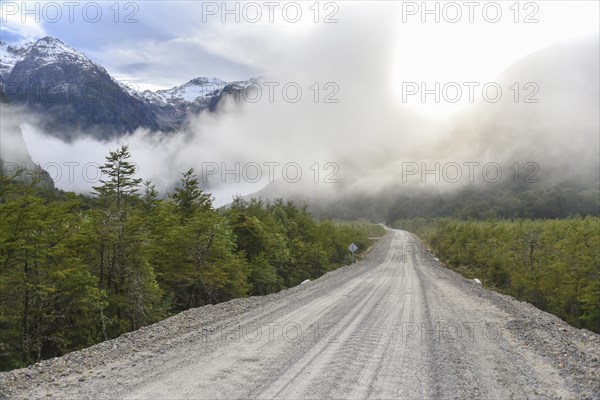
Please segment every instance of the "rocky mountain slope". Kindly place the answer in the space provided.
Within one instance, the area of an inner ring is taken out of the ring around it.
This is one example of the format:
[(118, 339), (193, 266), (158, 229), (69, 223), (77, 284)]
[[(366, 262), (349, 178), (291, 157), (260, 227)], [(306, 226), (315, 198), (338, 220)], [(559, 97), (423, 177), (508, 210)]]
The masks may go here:
[(34, 42), (16, 44), (0, 43), (0, 84), (5, 95), (12, 103), (29, 107), (30, 111), (43, 119), (46, 130), (69, 141), (84, 133), (101, 139), (118, 136), (132, 132), (140, 127), (156, 131), (172, 131), (182, 127), (190, 115), (206, 110), (215, 111), (223, 96), (245, 90), (248, 86), (257, 83), (256, 79), (229, 83), (216, 78), (196, 78), (180, 86), (165, 90), (139, 92), (117, 81), (100, 65), (92, 61), (84, 54), (53, 37), (45, 37)]
[(3, 91), (0, 89), (0, 173), (9, 178), (28, 183), (33, 180), (37, 181), (37, 186), (50, 189), (54, 189), (54, 183), (49, 173), (41, 168), (40, 165), (35, 163), (30, 154), (24, 139), (20, 124), (20, 119), (16, 110), (8, 101)]

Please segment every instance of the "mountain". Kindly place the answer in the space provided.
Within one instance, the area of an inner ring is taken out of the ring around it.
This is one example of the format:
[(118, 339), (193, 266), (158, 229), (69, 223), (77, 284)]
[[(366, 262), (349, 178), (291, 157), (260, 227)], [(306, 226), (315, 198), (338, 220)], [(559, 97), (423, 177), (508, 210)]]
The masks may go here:
[(157, 110), (173, 109), (172, 113), (163, 113), (163, 118), (175, 117), (174, 126), (179, 129), (188, 116), (196, 114), (206, 109), (211, 112), (215, 112), (224, 97), (228, 95), (239, 95), (253, 85), (260, 85), (261, 81), (260, 78), (252, 78), (246, 81), (226, 82), (217, 78), (198, 77), (182, 85), (165, 90), (151, 91), (147, 90), (142, 92), (131, 91), (132, 95), (148, 104), (151, 107)]
[(32, 42), (20, 44), (7, 45), (9, 44), (0, 41), (0, 82), (3, 82), (5, 78), (7, 78), (14, 66), (25, 57), (30, 48), (34, 43)]
[(193, 102), (200, 98), (204, 97), (217, 92), (227, 84), (227, 83), (217, 78), (206, 78), (202, 77), (194, 79), (183, 85), (166, 90), (158, 90), (157, 92), (145, 91), (144, 94), (149, 93), (158, 96), (165, 101), (178, 103), (182, 102), (187, 103)]
[[(482, 158), (493, 149), (493, 157), (497, 159), (538, 163), (540, 175), (546, 183), (557, 184), (564, 182), (598, 181), (600, 168), (598, 153), (600, 145), (600, 39), (596, 36), (577, 40), (555, 43), (518, 60), (506, 69), (496, 80), (505, 91), (501, 102), (494, 104), (484, 102), (476, 105), (454, 120), (454, 124), (448, 127), (450, 134), (438, 144), (441, 148), (456, 149), (462, 143), (468, 143), (468, 152)], [(508, 89), (517, 82), (520, 89), (518, 102), (514, 98), (515, 92)]]
[[(15, 48), (2, 43), (2, 86), (7, 97), (15, 104), (24, 104), (43, 117), (47, 129), (68, 139), (78, 130), (87, 130), (94, 129), (98, 135), (104, 138), (115, 132), (129, 132), (140, 126), (156, 129), (161, 128), (157, 116), (149, 111), (146, 104), (123, 90), (122, 86), (112, 78), (104, 68), (93, 62), (83, 54), (75, 50), (55, 38), (45, 37), (29, 45), (25, 44)], [(5, 59), (4, 54), (11, 55)]]
[(215, 111), (224, 96), (234, 93), (238, 93), (258, 81), (254, 80), (227, 83), (216, 78), (196, 78), (185, 84), (168, 90), (138, 92), (112, 78), (105, 68), (89, 59), (86, 55), (72, 48), (56, 38), (45, 37), (36, 41), (16, 45), (0, 42), (0, 85), (5, 96), (14, 104), (28, 106), (31, 112), (43, 119), (46, 131), (71, 141), (83, 132), (100, 139), (116, 137), (144, 128), (154, 131), (173, 131), (182, 127), (190, 115), (204, 110)]
[[(346, 219), (366, 217), (376, 221), (432, 216), (456, 216), (464, 218), (515, 217), (542, 218), (557, 218), (577, 214), (600, 215), (600, 161), (598, 155), (600, 147), (600, 78), (600, 45), (597, 37), (555, 44), (520, 59), (506, 69), (496, 80), (505, 93), (499, 103), (476, 102), (461, 113), (443, 121), (433, 142), (418, 148), (411, 147), (407, 152), (381, 152), (374, 157), (368, 149), (350, 159), (341, 157), (334, 160), (339, 167), (338, 184), (306, 186), (276, 181), (249, 197), (260, 197), (264, 199), (283, 198), (308, 205), (315, 216)], [(455, 183), (443, 177), (436, 183), (431, 173), (425, 180), (422, 174), (413, 175), (406, 183), (402, 181), (402, 161), (423, 162), (431, 171), (436, 162), (443, 166), (453, 163), (475, 162), (480, 164), (473, 183), (468, 183), (468, 167), (462, 167), (462, 181)], [(501, 166), (502, 175), (499, 183), (490, 183), (482, 179), (482, 165), (494, 162)], [(514, 91), (509, 89), (516, 81), (521, 89), (519, 101), (514, 101)], [(385, 149), (387, 142), (377, 142), (370, 146), (376, 149)], [(525, 102), (525, 95), (531, 95), (536, 102)], [(364, 175), (370, 180), (359, 181)], [(524, 88), (530, 82), (536, 85)]]
[(0, 174), (22, 182), (30, 183), (34, 177), (38, 180), (36, 186), (48, 189), (54, 189), (54, 183), (49, 173), (36, 164), (32, 159), (24, 139), (19, 122), (19, 118), (11, 107), (2, 90), (0, 90)]

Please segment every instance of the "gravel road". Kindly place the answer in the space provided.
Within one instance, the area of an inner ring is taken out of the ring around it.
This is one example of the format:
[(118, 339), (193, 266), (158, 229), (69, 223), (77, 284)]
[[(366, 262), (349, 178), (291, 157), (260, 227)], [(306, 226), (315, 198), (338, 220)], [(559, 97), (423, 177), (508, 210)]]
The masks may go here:
[(600, 398), (600, 336), (585, 330), (579, 330), (528, 304), (487, 290), (440, 265), (409, 232), (390, 230), (360, 262), (329, 273), (319, 279), (272, 295), (242, 299), (186, 311), (159, 323), (81, 351), (15, 371), (0, 374), (0, 396), (7, 398), (243, 399), (262, 398), (295, 399), (308, 398), (353, 399), (357, 398), (402, 399), (452, 398), (461, 399)]

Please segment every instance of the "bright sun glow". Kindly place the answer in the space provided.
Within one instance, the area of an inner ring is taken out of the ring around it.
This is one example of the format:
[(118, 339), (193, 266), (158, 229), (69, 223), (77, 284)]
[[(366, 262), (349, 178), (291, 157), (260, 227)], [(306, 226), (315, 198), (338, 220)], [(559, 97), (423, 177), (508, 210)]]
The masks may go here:
[[(446, 115), (460, 110), (469, 104), (469, 89), (463, 82), (476, 82), (482, 85), (493, 81), (505, 68), (522, 57), (555, 42), (597, 34), (599, 30), (599, 3), (595, 1), (583, 1), (574, 6), (573, 2), (544, 2), (497, 2), (498, 8), (489, 6), (484, 12), (485, 1), (470, 9), (461, 2), (403, 2), (401, 18), (403, 22), (396, 32), (397, 44), (392, 75), (392, 85), (395, 97), (415, 110), (431, 115)], [(457, 92), (453, 84), (448, 87), (448, 92), (443, 92), (444, 85), (455, 82), (462, 88), (462, 95), (456, 102)], [(422, 89), (437, 92), (435, 83), (439, 83), (439, 104), (434, 93), (426, 95), (423, 102)], [(482, 93), (476, 91), (475, 99)], [(440, 23), (435, 21), (436, 13)], [(471, 13), (473, 23), (469, 22)]]

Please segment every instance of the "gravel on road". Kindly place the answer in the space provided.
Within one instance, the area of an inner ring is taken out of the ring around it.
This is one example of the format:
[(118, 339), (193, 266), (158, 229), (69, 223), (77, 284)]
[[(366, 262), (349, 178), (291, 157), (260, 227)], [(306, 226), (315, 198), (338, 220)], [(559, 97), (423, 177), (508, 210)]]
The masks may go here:
[(21, 369), (0, 374), (0, 398), (33, 399), (125, 398), (132, 399), (245, 399), (262, 398), (299, 399), (303, 398), (452, 399), (591, 399), (600, 398), (600, 335), (572, 327), (559, 319), (528, 304), (494, 292), (445, 268), (421, 244), (416, 236), (404, 231), (390, 230), (361, 261), (328, 273), (316, 280), (267, 296), (245, 298), (189, 310), (155, 324), (88, 348)]

